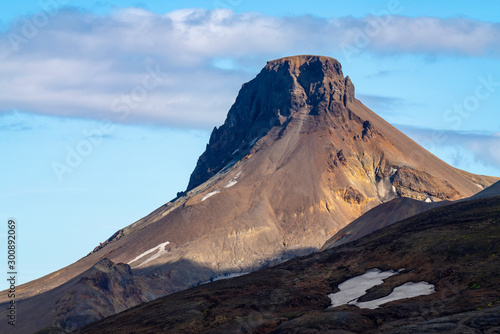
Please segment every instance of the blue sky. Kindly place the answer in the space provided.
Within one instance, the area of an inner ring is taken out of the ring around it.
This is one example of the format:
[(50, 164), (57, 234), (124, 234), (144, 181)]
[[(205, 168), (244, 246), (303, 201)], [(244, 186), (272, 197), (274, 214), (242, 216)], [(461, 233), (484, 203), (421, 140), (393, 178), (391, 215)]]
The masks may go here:
[[(498, 1), (361, 1), (258, 1), (236, 0), (183, 1), (104, 1), (39, 0), (0, 3), (0, 152), (3, 162), (0, 177), (0, 211), (3, 222), (13, 216), (19, 223), (19, 278), (25, 282), (47, 274), (79, 259), (119, 229), (135, 221), (171, 199), (186, 186), (197, 159), (204, 149), (212, 128), (221, 124), (241, 85), (255, 76), (268, 60), (295, 54), (320, 54), (337, 58), (355, 85), (357, 97), (376, 112), (453, 166), (477, 173), (500, 176), (500, 65), (500, 30)], [(5, 243), (6, 229), (0, 232), (0, 242)]]

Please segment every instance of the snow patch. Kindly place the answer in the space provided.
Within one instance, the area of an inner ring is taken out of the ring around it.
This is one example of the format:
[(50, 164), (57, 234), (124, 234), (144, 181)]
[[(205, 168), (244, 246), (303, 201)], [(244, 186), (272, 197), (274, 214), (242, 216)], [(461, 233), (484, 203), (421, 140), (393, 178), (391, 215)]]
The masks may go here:
[(334, 307), (347, 304), (358, 299), (358, 298), (362, 296), (371, 288), (384, 282), (383, 280), (394, 275), (398, 274), (398, 272), (392, 270), (383, 272), (377, 268), (368, 270), (365, 274), (350, 279), (338, 285), (340, 291), (336, 293), (332, 293), (328, 295), (332, 301), (332, 305), (329, 307)]
[(338, 285), (340, 292), (328, 294), (332, 304), (330, 307), (334, 307), (347, 304), (356, 306), (360, 308), (374, 309), (388, 302), (408, 298), (431, 294), (435, 292), (435, 286), (423, 281), (418, 283), (408, 282), (393, 289), (392, 293), (387, 296), (372, 301), (358, 302), (358, 300), (361, 296), (365, 295), (368, 290), (375, 286), (383, 283), (385, 279), (397, 274), (404, 269), (400, 269), (398, 272), (392, 270), (383, 272), (376, 268), (367, 271), (365, 274), (352, 278)]
[(429, 197), (427, 197), (425, 201), (427, 203), (432, 203), (432, 199)]
[(259, 139), (257, 136), (256, 138), (252, 140), (249, 144), (249, 146), (253, 146), (257, 141)]
[(238, 181), (231, 179), (233, 180), (230, 180), (226, 186), (223, 188), (228, 188), (234, 186), (237, 182)]
[(211, 192), (205, 195), (201, 200), (202, 201), (204, 201), (209, 198), (221, 192), (219, 191), (221, 190), (218, 190)]
[(484, 189), (486, 188), (482, 185), (475, 183), (479, 188)]
[(355, 301), (348, 304), (354, 305), (360, 308), (375, 309), (382, 305), (391, 301), (393, 301), (407, 298), (411, 298), (424, 295), (428, 295), (434, 293), (435, 289), (434, 285), (428, 283), (428, 282), (423, 281), (415, 283), (413, 282), (408, 282), (404, 284), (393, 289), (392, 293), (387, 296), (372, 301), (360, 302)]
[(166, 246), (170, 243), (168, 240), (167, 242), (160, 244), (159, 245), (144, 252), (132, 260), (127, 263), (130, 264), (156, 251), (158, 251), (155, 255), (143, 262), (138, 266), (140, 266), (157, 258), (163, 254), (169, 252), (166, 250)]
[(233, 151), (232, 155), (237, 154), (235, 153), (239, 152), (239, 149), (235, 149), (237, 150)]
[(237, 173), (227, 184), (224, 188), (228, 188), (234, 186), (237, 182), (238, 177), (240, 176), (242, 172), (241, 171)]

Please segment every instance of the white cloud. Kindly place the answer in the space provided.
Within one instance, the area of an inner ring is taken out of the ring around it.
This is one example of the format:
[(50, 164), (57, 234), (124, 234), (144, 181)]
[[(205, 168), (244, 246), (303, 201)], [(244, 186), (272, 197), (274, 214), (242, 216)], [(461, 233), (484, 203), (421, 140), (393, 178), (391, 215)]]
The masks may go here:
[(488, 23), (458, 18), (442, 19), (426, 17), (412, 18), (398, 16), (392, 18), (387, 29), (383, 29), (378, 37), (373, 40), (373, 48), (378, 51), (383, 52), (395, 52), (437, 55), (442, 54), (450, 54), (474, 56), (489, 56), (498, 57), (500, 52), (500, 41), (499, 36), (500, 28), (500, 24)]
[[(50, 115), (117, 119), (111, 104), (124, 95), (145, 92), (140, 89), (148, 68), (159, 67), (164, 75), (161, 84), (146, 92), (122, 122), (151, 122), (180, 127), (211, 127), (222, 122), (242, 83), (251, 79), (267, 60), (286, 55), (305, 53), (345, 56), (346, 47), (362, 52), (385, 54), (400, 53), (498, 57), (500, 53), (500, 25), (464, 19), (413, 18), (400, 16), (324, 19), (310, 16), (281, 18), (254, 13), (236, 14), (229, 10), (186, 9), (160, 15), (136, 7), (117, 11), (108, 16), (101, 16), (70, 10), (61, 10), (44, 24), (27, 35), (27, 22), (31, 22), (29, 17), (13, 26), (10, 30), (0, 36), (0, 98), (2, 105), (0, 112), (14, 109)], [(363, 37), (371, 26), (381, 20), (385, 23), (375, 32)], [(13, 37), (19, 42), (17, 52), (12, 47)]]

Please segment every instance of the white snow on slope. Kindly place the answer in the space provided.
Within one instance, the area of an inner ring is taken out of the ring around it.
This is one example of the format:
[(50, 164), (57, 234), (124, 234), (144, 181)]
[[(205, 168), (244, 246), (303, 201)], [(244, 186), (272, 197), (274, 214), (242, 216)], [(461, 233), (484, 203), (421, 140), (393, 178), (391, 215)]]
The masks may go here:
[(202, 201), (204, 201), (209, 198), (221, 192), (219, 191), (221, 190), (218, 190), (211, 192), (205, 195), (201, 200)]
[(171, 242), (167, 241), (167, 242), (161, 244), (144, 252), (132, 260), (127, 263), (130, 264), (156, 251), (158, 251), (155, 255), (147, 259), (147, 260), (143, 262), (138, 266), (140, 266), (157, 258), (163, 254), (169, 252), (166, 250), (166, 246)]
[(332, 293), (328, 295), (332, 301), (332, 305), (329, 307), (334, 307), (347, 304), (352, 301), (354, 301), (365, 294), (370, 288), (383, 283), (383, 280), (391, 276), (398, 274), (398, 272), (392, 270), (383, 272), (377, 268), (368, 270), (365, 274), (350, 279), (338, 285), (340, 291), (336, 293)]
[[(237, 182), (238, 177), (243, 173), (240, 171), (231, 179), (228, 182), (224, 187), (224, 188), (228, 188), (233, 186), (238, 183)], [(209, 198), (221, 192), (221, 190), (216, 190), (206, 194), (201, 200), (202, 201), (204, 201)]]
[(407, 298), (411, 298), (424, 295), (428, 295), (434, 293), (435, 289), (434, 285), (430, 284), (426, 282), (422, 281), (417, 283), (412, 282), (408, 282), (402, 285), (395, 288), (390, 295), (375, 300), (363, 302), (351, 302), (348, 304), (354, 305), (360, 308), (375, 309), (382, 305), (391, 301), (393, 301)]
[(230, 180), (224, 188), (228, 188), (234, 186), (237, 182), (237, 181), (233, 179), (231, 180)]
[(227, 184), (224, 188), (228, 188), (234, 186), (237, 182), (238, 177), (240, 176), (242, 172), (241, 171), (237, 173)]
[(365, 274), (352, 278), (338, 285), (340, 291), (336, 293), (332, 293), (328, 295), (333, 303), (330, 307), (334, 307), (347, 304), (356, 306), (360, 308), (374, 309), (388, 302), (408, 298), (431, 294), (435, 292), (435, 286), (424, 281), (416, 283), (408, 282), (395, 288), (392, 293), (387, 296), (372, 301), (358, 302), (358, 300), (361, 296), (365, 295), (368, 290), (374, 286), (382, 284), (384, 279), (399, 273), (402, 269), (397, 272), (392, 270), (383, 272), (376, 268), (367, 271)]

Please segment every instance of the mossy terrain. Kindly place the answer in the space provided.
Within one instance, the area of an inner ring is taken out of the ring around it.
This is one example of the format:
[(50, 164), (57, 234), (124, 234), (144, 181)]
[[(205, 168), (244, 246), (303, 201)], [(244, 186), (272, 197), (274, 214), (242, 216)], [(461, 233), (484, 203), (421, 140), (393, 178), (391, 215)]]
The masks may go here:
[(65, 334), (70, 333), (58, 327), (54, 327), (50, 326), (52, 327), (47, 327), (42, 329), (42, 330), (36, 332), (35, 334)]

